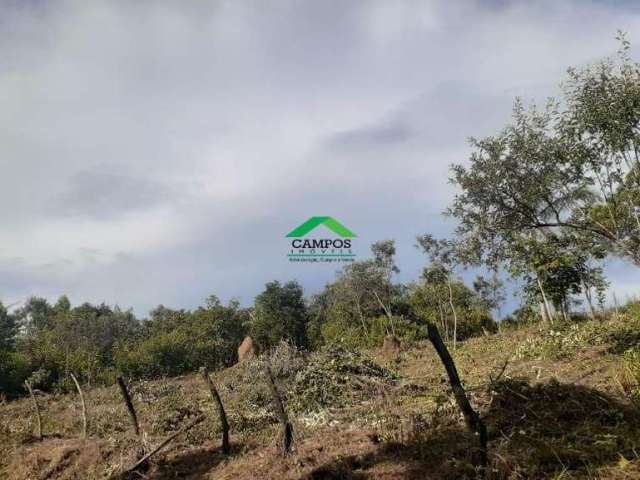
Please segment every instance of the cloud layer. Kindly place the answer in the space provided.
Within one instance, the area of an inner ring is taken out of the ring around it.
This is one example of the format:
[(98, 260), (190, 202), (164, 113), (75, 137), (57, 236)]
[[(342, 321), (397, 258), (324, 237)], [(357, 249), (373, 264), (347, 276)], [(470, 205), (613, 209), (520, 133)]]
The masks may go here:
[[(413, 246), (415, 235), (426, 232), (444, 234), (452, 228), (439, 215), (453, 194), (446, 177), (450, 162), (464, 162), (468, 154), (466, 138), (494, 132), (507, 121), (514, 96), (537, 101), (554, 94), (567, 66), (583, 64), (615, 51), (615, 30), (626, 29), (632, 42), (640, 37), (640, 12), (630, 4), (607, 2), (448, 2), (444, 1), (282, 2), (137, 2), (99, 1), (5, 2), (0, 5), (0, 227), (0, 297), (6, 302), (20, 301), (32, 293), (53, 298), (67, 292), (73, 301), (104, 301), (132, 307), (141, 315), (160, 302), (177, 307), (193, 307), (211, 293), (250, 302), (266, 280), (296, 278), (312, 293), (333, 277), (335, 267), (287, 263), (284, 234), (311, 215), (333, 215), (357, 233), (361, 254), (374, 239), (396, 238), (403, 280), (417, 276), (423, 260)], [(640, 285), (640, 274), (618, 265), (611, 271), (626, 294)]]

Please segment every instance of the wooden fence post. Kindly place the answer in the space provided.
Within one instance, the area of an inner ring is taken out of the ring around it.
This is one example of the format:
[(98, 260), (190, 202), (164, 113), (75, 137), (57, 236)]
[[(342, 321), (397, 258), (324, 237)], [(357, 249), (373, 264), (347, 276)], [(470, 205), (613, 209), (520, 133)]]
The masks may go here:
[(124, 380), (121, 376), (117, 376), (117, 382), (124, 400), (136, 435), (140, 437), (140, 432), (139, 425), (136, 413), (131, 398)]
[(31, 385), (27, 380), (24, 383), (30, 395), (34, 409), (36, 417), (36, 437), (38, 440), (42, 440), (42, 420), (39, 406)]
[(282, 427), (282, 437), (283, 454), (286, 455), (290, 453), (293, 441), (293, 428), (286, 412), (282, 398), (276, 386), (270, 366), (267, 363), (266, 368), (267, 378), (272, 394), (278, 417)]
[(486, 468), (488, 459), (487, 444), (487, 433), (485, 424), (477, 412), (472, 407), (466, 395), (464, 388), (461, 383), (455, 364), (435, 325), (429, 322), (427, 325), (428, 336), (443, 364), (448, 375), (450, 384), (457, 403), (464, 416), (468, 428), (475, 434), (479, 435), (479, 451), (480, 455), (479, 462), (477, 462), (484, 472)]
[(75, 384), (77, 390), (81, 401), (82, 412), (83, 430), (83, 438), (87, 438), (87, 420), (86, 405), (84, 395), (79, 383), (73, 373), (69, 373), (72, 379)]
[(211, 379), (207, 368), (203, 366), (202, 373), (203, 377), (208, 386), (212, 398), (216, 403), (218, 407), (219, 415), (222, 428), (222, 451), (226, 454), (230, 453), (229, 430), (229, 426), (226, 414), (220, 395)]

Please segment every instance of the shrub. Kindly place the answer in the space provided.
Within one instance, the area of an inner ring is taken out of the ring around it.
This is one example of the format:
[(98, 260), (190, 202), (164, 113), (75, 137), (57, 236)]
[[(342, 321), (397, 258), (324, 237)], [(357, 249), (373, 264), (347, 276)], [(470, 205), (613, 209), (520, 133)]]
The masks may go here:
[(540, 321), (540, 315), (534, 308), (528, 305), (526, 305), (517, 309), (510, 315), (505, 318), (501, 321), (501, 326), (508, 328), (519, 328), (519, 327), (536, 323)]
[(0, 393), (10, 396), (24, 391), (24, 381), (29, 377), (30, 369), (28, 359), (25, 355), (18, 352), (9, 351), (0, 353)]
[(640, 396), (640, 347), (628, 350), (623, 356), (625, 369), (628, 376), (631, 379), (630, 392), (636, 397)]
[(381, 347), (385, 336), (393, 331), (398, 338), (400, 338), (405, 345), (409, 345), (426, 338), (426, 331), (423, 327), (399, 317), (394, 317), (392, 330), (388, 317), (383, 316), (365, 320), (366, 330), (366, 334), (361, 326), (348, 325), (344, 320), (329, 321), (322, 325), (321, 330), (322, 339), (325, 345), (338, 345), (348, 349), (371, 348), (377, 348)]
[(137, 345), (119, 344), (115, 347), (114, 358), (116, 369), (126, 376), (141, 378), (150, 378), (168, 375), (177, 375), (193, 369), (193, 365), (188, 361), (192, 355), (193, 344), (189, 336), (180, 330), (176, 331), (157, 334), (143, 341)]

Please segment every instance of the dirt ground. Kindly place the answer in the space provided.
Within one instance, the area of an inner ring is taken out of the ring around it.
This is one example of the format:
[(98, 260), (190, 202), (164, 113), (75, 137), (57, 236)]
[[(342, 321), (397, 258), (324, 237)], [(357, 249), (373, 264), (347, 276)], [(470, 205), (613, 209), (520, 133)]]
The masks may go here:
[[(230, 417), (232, 452), (225, 456), (220, 450), (220, 434), (216, 410), (199, 375), (130, 384), (144, 433), (141, 440), (131, 433), (127, 414), (116, 387), (90, 389), (86, 393), (89, 411), (89, 438), (80, 438), (79, 406), (75, 395), (42, 395), (38, 397), (43, 411), (45, 439), (35, 440), (32, 408), (28, 398), (0, 404), (0, 477), (10, 480), (127, 478), (168, 479), (446, 479), (475, 478), (474, 456), (478, 439), (468, 431), (450, 393), (442, 367), (428, 343), (420, 343), (404, 349), (399, 360), (386, 360), (381, 352), (370, 352), (370, 359), (391, 372), (392, 380), (364, 373), (336, 374), (340, 402), (306, 412), (298, 388), (281, 381), (295, 431), (294, 452), (285, 456), (279, 448), (280, 427), (251, 368), (242, 364), (214, 375)], [(530, 345), (537, 326), (466, 341), (453, 354), (473, 405), (480, 411), (489, 431), (490, 464), (486, 476), (495, 479), (549, 478), (640, 478), (640, 420), (631, 382), (623, 367), (623, 353), (613, 341), (580, 341), (566, 353), (547, 348), (544, 355)], [(208, 418), (155, 455), (147, 468), (127, 476), (122, 474), (136, 459), (143, 445), (149, 450), (201, 412)]]

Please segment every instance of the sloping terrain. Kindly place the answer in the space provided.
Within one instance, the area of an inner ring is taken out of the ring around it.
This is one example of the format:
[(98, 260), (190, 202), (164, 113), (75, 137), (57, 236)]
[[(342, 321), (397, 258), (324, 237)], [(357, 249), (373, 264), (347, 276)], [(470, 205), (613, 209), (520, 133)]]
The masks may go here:
[[(220, 431), (217, 412), (200, 375), (131, 383), (130, 388), (144, 434), (141, 441), (134, 436), (117, 387), (88, 389), (86, 393), (89, 417), (89, 438), (82, 440), (79, 402), (74, 395), (41, 395), (44, 440), (33, 438), (35, 427), (29, 398), (0, 405), (0, 475), (8, 479), (122, 478), (121, 471), (134, 463), (142, 441), (149, 449), (202, 412), (207, 419), (172, 442), (153, 459), (148, 469), (130, 478), (168, 479), (172, 478), (211, 479), (262, 478), (292, 479), (371, 478), (472, 478), (475, 474), (471, 458), (477, 442), (467, 429), (450, 393), (443, 369), (429, 343), (422, 343), (406, 348), (398, 360), (388, 361), (376, 352), (359, 354), (335, 347), (305, 356), (283, 345), (270, 358), (271, 368), (284, 395), (294, 428), (294, 452), (285, 458), (279, 450), (279, 427), (261, 361), (242, 363), (214, 375), (231, 422), (232, 453), (224, 456), (220, 450)], [(488, 478), (640, 478), (640, 419), (636, 402), (638, 387), (640, 318), (630, 312), (612, 319), (553, 326), (534, 325), (464, 342), (453, 354), (471, 400), (485, 420), (489, 431), (490, 468)]]

